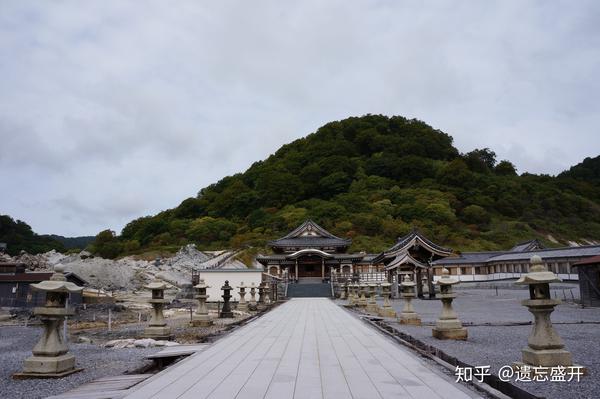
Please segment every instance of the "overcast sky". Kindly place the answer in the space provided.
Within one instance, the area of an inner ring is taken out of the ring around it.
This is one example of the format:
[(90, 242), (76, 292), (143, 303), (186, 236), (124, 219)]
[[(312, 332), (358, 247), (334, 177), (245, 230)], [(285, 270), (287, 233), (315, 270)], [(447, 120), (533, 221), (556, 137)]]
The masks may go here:
[(36, 232), (66, 235), (92, 235), (107, 227), (118, 231), (132, 219), (175, 206), (201, 188), (268, 156), (283, 144), (310, 133), (330, 121), (372, 112), (420, 119), (452, 135), (460, 151), (486, 147), (514, 162), (520, 172), (556, 174), (588, 156), (600, 155), (600, 2), (596, 1), (348, 1), (122, 1), (0, 1), (0, 212), (28, 222)]

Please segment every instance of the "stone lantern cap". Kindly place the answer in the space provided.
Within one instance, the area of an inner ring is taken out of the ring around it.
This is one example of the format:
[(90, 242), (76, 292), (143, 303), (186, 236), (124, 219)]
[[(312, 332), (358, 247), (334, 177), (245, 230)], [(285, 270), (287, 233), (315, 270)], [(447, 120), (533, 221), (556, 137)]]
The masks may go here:
[(412, 281), (408, 275), (404, 275), (403, 279), (400, 285), (403, 287), (412, 287), (416, 286), (416, 282)]
[(199, 289), (203, 289), (212, 288), (206, 284), (204, 280), (205, 279), (199, 279), (199, 283), (193, 287)]
[(382, 288), (383, 287), (388, 287), (392, 285), (390, 283), (386, 281), (386, 282), (381, 283)]
[(154, 279), (153, 281), (148, 284), (144, 286), (144, 288), (152, 290), (165, 290), (167, 287), (167, 285), (163, 282), (157, 279)]
[(531, 267), (530, 268), (530, 272), (522, 276), (514, 283), (520, 285), (545, 284), (562, 281), (558, 276), (551, 271), (547, 270), (540, 256), (534, 254), (530, 260)]
[(453, 285), (459, 283), (459, 280), (450, 276), (450, 273), (448, 269), (444, 268), (442, 270), (442, 274), (441, 278), (437, 280), (434, 284), (444, 286), (444, 285), (448, 286)]
[(46, 280), (36, 284), (31, 284), (31, 287), (36, 290), (48, 292), (53, 292), (72, 293), (81, 292), (83, 288), (71, 282), (67, 281), (64, 275), (64, 265), (56, 265), (54, 268), (54, 273), (51, 277), (50, 280)]

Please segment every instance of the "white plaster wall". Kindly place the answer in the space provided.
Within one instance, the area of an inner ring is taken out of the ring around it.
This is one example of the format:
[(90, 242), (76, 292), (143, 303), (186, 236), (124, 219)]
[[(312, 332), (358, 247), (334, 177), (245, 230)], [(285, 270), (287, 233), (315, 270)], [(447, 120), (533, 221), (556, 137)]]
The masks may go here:
[[(222, 270), (200, 271), (200, 278), (204, 279), (205, 283), (212, 287), (207, 289), (207, 293), (209, 296), (208, 301), (213, 302), (222, 301), (223, 292), (221, 289), (227, 279), (229, 281), (229, 285), (233, 287), (231, 293), (233, 301), (239, 301), (238, 286), (243, 282), (248, 287), (253, 281), (257, 287), (262, 282), (262, 270), (242, 270)], [(247, 288), (245, 298), (249, 301), (249, 288)], [(256, 298), (258, 300), (258, 289)]]

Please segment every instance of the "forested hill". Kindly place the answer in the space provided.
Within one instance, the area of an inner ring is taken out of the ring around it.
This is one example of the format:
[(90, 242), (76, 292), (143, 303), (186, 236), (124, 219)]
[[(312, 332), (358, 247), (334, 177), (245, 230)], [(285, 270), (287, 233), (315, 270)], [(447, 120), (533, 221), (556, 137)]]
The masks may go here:
[(416, 226), (438, 243), (463, 251), (506, 248), (521, 240), (537, 237), (551, 244), (600, 239), (600, 184), (598, 180), (598, 159), (586, 161), (557, 177), (527, 174), (518, 175), (511, 161), (498, 161), (492, 149), (481, 149), (462, 154), (452, 145), (452, 137), (420, 121), (396, 116), (367, 115), (329, 123), (308, 136), (283, 146), (266, 160), (254, 163), (246, 172), (227, 177), (201, 190), (197, 197), (184, 200), (178, 207), (130, 222), (116, 238), (111, 231), (104, 231), (96, 238), (95, 249), (107, 257), (153, 249), (172, 249), (191, 241), (205, 249), (244, 246), (263, 247), (267, 241), (287, 233), (307, 218), (311, 218), (337, 235), (354, 239), (351, 250), (379, 251), (389, 246), (401, 235)]
[(57, 240), (49, 236), (45, 236), (34, 233), (28, 224), (20, 220), (15, 220), (7, 215), (0, 215), (0, 243), (8, 244), (6, 252), (10, 255), (18, 255), (22, 249), (31, 254), (35, 254), (49, 251), (53, 249), (60, 251), (66, 251), (65, 246)]

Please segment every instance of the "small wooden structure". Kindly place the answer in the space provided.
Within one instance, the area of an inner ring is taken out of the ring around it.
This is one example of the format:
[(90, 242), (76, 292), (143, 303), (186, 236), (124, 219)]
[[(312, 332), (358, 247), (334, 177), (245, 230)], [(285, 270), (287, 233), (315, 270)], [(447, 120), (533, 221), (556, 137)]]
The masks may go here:
[(578, 272), (581, 301), (582, 306), (600, 307), (600, 255), (598, 255), (581, 261), (572, 265)]
[[(27, 272), (25, 263), (0, 263), (0, 306), (11, 307), (29, 307), (42, 306), (45, 301), (45, 294), (31, 289), (31, 285), (50, 279), (53, 273), (51, 272)], [(88, 283), (72, 272), (63, 273), (68, 281), (78, 286), (82, 287)], [(82, 294), (79, 292), (69, 294), (69, 304), (80, 304), (82, 301)]]

